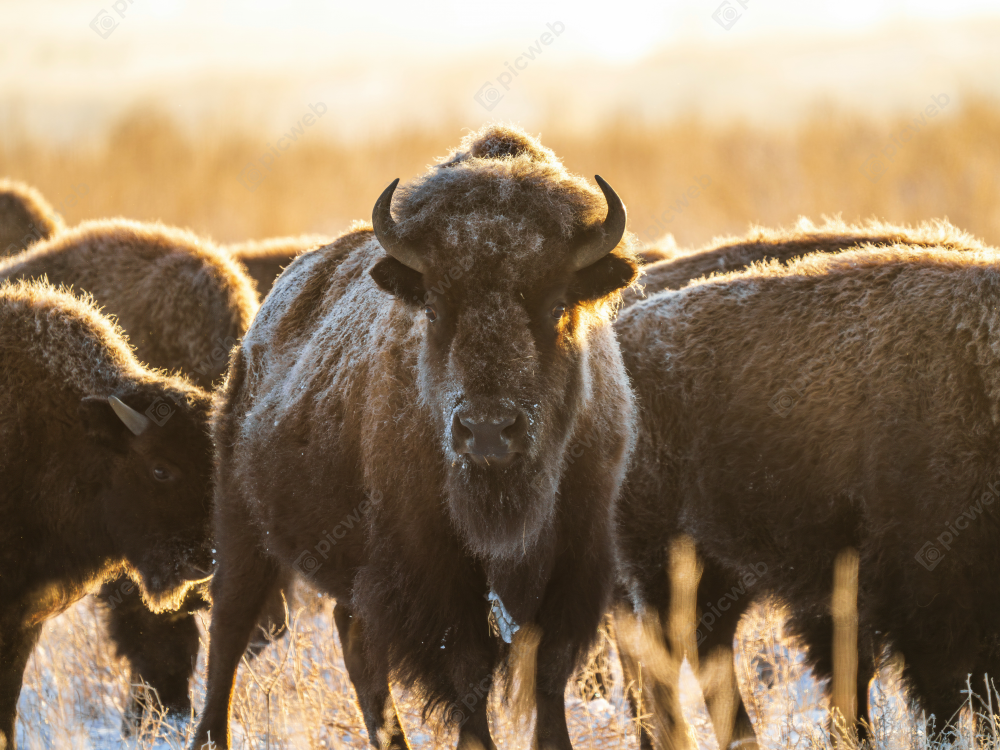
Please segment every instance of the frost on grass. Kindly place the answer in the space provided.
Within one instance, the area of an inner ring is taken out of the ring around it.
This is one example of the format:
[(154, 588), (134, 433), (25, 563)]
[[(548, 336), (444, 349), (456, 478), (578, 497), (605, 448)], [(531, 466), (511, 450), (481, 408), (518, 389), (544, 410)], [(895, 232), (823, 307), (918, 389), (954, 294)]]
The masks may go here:
[[(192, 721), (167, 721), (155, 716), (128, 740), (120, 732), (129, 688), (127, 667), (115, 658), (94, 601), (88, 598), (59, 618), (50, 621), (28, 665), (19, 710), (18, 741), (25, 750), (65, 749), (70, 750), (185, 750), (194, 727)], [(299, 600), (291, 603), (292, 632), (271, 644), (260, 657), (241, 666), (234, 696), (233, 749), (367, 749), (367, 741), (341, 655), (332, 616), (332, 601), (302, 587)], [(795, 642), (784, 635), (781, 609), (759, 604), (745, 617), (738, 635), (736, 664), (739, 686), (764, 748), (833, 748), (827, 737), (827, 703), (821, 686), (812, 677)], [(890, 665), (871, 688), (877, 750), (965, 748), (1000, 748), (999, 720), (991, 720), (1000, 700), (992, 688), (989, 698), (971, 698), (982, 733), (973, 745), (971, 711), (946, 740), (930, 740), (917, 730), (919, 723)], [(568, 721), (575, 748), (589, 750), (637, 748), (636, 727), (624, 695), (622, 675), (612, 643), (610, 647), (610, 690), (606, 698), (582, 699), (573, 680), (567, 693)], [(414, 748), (455, 748), (457, 732), (420, 724), (420, 697), (393, 688), (404, 724)], [(681, 670), (681, 702), (699, 749), (715, 750), (717, 745), (697, 679), (686, 661)], [(505, 722), (500, 696), (491, 697), (491, 725), (500, 748), (530, 749), (530, 728)], [(204, 648), (193, 690), (196, 710), (204, 703)], [(970, 686), (980, 695), (988, 695), (984, 684)], [(209, 617), (202, 616), (203, 633)]]

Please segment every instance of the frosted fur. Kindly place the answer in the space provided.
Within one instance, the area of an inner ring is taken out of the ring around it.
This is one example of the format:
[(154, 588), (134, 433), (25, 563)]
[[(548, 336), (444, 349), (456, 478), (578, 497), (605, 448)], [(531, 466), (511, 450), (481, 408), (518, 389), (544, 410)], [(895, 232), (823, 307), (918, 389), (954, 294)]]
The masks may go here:
[(248, 327), (259, 304), (250, 279), (227, 254), (189, 232), (156, 223), (152, 224), (119, 219), (85, 222), (0, 263), (0, 279), (43, 279), (90, 293), (106, 313), (114, 316), (126, 331), (140, 361), (154, 367), (184, 372), (206, 388), (223, 375), (229, 349)]
[[(995, 482), (1000, 475), (1000, 311), (1000, 254), (941, 221), (904, 232), (914, 243), (866, 244), (838, 253), (813, 253), (785, 263), (774, 260), (658, 293), (625, 309), (615, 325), (642, 414), (636, 454), (618, 510), (625, 570), (645, 600), (660, 609), (669, 605), (669, 591), (663, 578), (664, 550), (677, 533), (691, 533), (707, 561), (697, 601), (713, 602), (756, 565), (767, 569), (756, 588), (715, 625), (707, 646), (731, 644), (740, 612), (753, 598), (773, 592), (790, 605), (792, 630), (802, 637), (818, 678), (831, 674), (829, 599), (834, 556), (847, 546), (861, 551), (858, 695), (864, 696), (883, 647), (904, 655), (907, 682), (940, 728), (962, 704), (966, 673), (996, 673), (997, 614), (993, 592), (1000, 583)], [(932, 571), (918, 560), (921, 550), (973, 506), (983, 518), (970, 523)], [(889, 236), (899, 228), (870, 224), (867, 229)]]
[(7, 179), (0, 179), (0, 258), (20, 252), (36, 242), (49, 238), (63, 227), (63, 220), (42, 195), (39, 191), (24, 183)]
[(273, 238), (236, 243), (225, 246), (225, 250), (246, 269), (251, 278), (255, 281), (257, 291), (261, 298), (266, 297), (276, 279), (287, 265), (300, 253), (329, 243), (332, 238), (324, 235), (312, 235)]
[[(426, 708), (460, 725), (464, 743), (491, 744), (485, 710), (479, 707), (464, 721), (453, 710), (472, 683), (485, 690), (508, 669), (508, 644), (490, 635), (488, 591), (497, 594), (521, 631), (538, 640), (536, 683), (539, 738), (568, 744), (563, 703), (567, 680), (593, 644), (615, 577), (612, 514), (634, 439), (632, 398), (610, 321), (619, 290), (634, 281), (637, 262), (629, 239), (587, 267), (573, 272), (574, 252), (601, 232), (608, 209), (602, 195), (565, 170), (552, 153), (518, 130), (488, 125), (413, 184), (399, 188), (391, 208), (402, 240), (423, 255), (422, 274), (386, 254), (368, 223), (360, 223), (328, 245), (298, 255), (278, 279), (234, 357), (219, 401), (213, 433), (219, 447), (216, 524), (221, 568), (213, 583), (213, 617), (206, 708), (195, 741), (227, 737), (230, 685), (258, 602), (277, 574), (317, 555), (308, 572), (314, 584), (337, 599), (335, 618), (369, 735), (399, 748), (404, 741), (388, 689), (389, 679), (420, 689)], [(509, 463), (474, 462), (455, 434), (462, 414), (478, 424), (510, 420), (522, 428)], [(364, 511), (347, 535), (325, 536)]]
[(754, 263), (775, 259), (782, 262), (813, 252), (837, 252), (866, 245), (888, 245), (901, 243), (918, 246), (939, 247), (960, 250), (982, 250), (986, 247), (974, 237), (943, 220), (928, 221), (914, 227), (872, 220), (855, 224), (847, 223), (837, 218), (826, 218), (819, 226), (801, 217), (794, 227), (775, 229), (754, 225), (744, 237), (718, 237), (700, 248), (679, 250), (663, 239), (655, 248), (643, 251), (641, 255), (646, 262), (636, 286), (624, 293), (626, 304), (665, 289), (678, 289), (703, 277), (740, 270)]

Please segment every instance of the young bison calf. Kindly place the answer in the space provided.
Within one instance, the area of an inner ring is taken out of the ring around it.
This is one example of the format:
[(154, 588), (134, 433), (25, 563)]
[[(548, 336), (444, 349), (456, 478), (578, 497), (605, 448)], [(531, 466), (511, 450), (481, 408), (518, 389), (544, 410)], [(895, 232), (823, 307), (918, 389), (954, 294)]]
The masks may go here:
[(0, 518), (0, 728), (0, 748), (14, 749), (16, 708), (25, 666), (45, 620), (57, 615), (112, 576), (127, 573), (138, 582), (145, 602), (154, 609), (175, 609), (190, 585), (208, 577), (212, 560), (208, 546), (212, 452), (208, 429), (211, 396), (183, 379), (164, 376), (142, 368), (115, 327), (91, 304), (47, 286), (22, 283), (0, 285)]

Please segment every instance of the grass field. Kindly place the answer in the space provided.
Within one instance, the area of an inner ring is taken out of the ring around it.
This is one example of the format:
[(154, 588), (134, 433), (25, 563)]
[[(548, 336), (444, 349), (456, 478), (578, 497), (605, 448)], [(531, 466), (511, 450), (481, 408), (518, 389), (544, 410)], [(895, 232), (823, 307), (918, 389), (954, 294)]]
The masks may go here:
[[(854, 112), (832, 109), (784, 132), (693, 120), (653, 127), (626, 120), (593, 135), (541, 129), (544, 143), (563, 156), (570, 170), (607, 178), (629, 206), (632, 230), (647, 244), (670, 232), (683, 247), (707, 243), (713, 236), (742, 233), (750, 223), (773, 225), (836, 214), (849, 221), (871, 217), (909, 224), (940, 216), (996, 245), (1000, 239), (1000, 105), (980, 101), (960, 109), (945, 102), (933, 118), (926, 115), (933, 92), (909, 115), (878, 123)], [(185, 226), (224, 242), (308, 232), (338, 233), (353, 219), (369, 217), (374, 200), (392, 177), (410, 178), (457, 143), (464, 132), (460, 123), (432, 132), (409, 132), (381, 140), (336, 142), (306, 133), (266, 169), (261, 160), (276, 135), (215, 127), (187, 137), (164, 114), (141, 109), (120, 121), (99, 149), (66, 151), (32, 139), (30, 132), (9, 134), (0, 145), (0, 173), (38, 186), (71, 225), (85, 219), (118, 215)], [(293, 605), (293, 632), (240, 672), (233, 725), (241, 748), (358, 748), (367, 747), (334, 631), (331, 600), (306, 590)], [(25, 748), (183, 748), (192, 724), (154, 722), (126, 742), (120, 735), (121, 716), (129, 689), (127, 670), (113, 655), (92, 598), (49, 623), (27, 669), (20, 707), (19, 740)], [(780, 608), (760, 605), (744, 620), (739, 636), (737, 679), (767, 748), (827, 747), (828, 706), (794, 643), (783, 636)], [(571, 729), (577, 748), (636, 748), (636, 724), (628, 712), (619, 671), (610, 701), (571, 701)], [(874, 689), (877, 748), (937, 746), (916, 729), (918, 723), (890, 668)], [(697, 683), (688, 669), (683, 679), (683, 701), (699, 748), (717, 746)], [(451, 746), (455, 737), (420, 725), (417, 699), (397, 693), (411, 739), (421, 748)], [(998, 695), (973, 685), (990, 703), (975, 702), (974, 709), (989, 717), (977, 747), (1000, 747), (1000, 735), (992, 718)], [(523, 729), (505, 724), (498, 712), (494, 729), (502, 748), (528, 747)], [(955, 737), (956, 747), (973, 747), (969, 720)], [(202, 704), (204, 685), (200, 676), (194, 687), (197, 707)]]
[[(893, 222), (913, 223), (940, 216), (994, 244), (1000, 243), (1000, 105), (982, 102), (961, 107), (930, 91), (906, 116), (876, 121), (847, 110), (831, 109), (785, 132), (693, 120), (649, 127), (626, 119), (588, 136), (540, 126), (543, 142), (561, 155), (570, 169), (584, 175), (602, 174), (623, 198), (630, 212), (630, 228), (646, 243), (669, 231), (682, 246), (699, 245), (718, 235), (744, 232), (749, 224), (790, 224), (800, 216), (840, 215), (849, 221), (875, 216)], [(369, 218), (376, 196), (397, 175), (406, 181), (457, 144), (466, 131), (461, 122), (432, 132), (416, 131), (372, 141), (331, 141), (307, 129), (267, 167), (268, 148), (282, 133), (251, 132), (236, 126), (208, 126), (187, 137), (168, 117), (151, 110), (138, 110), (121, 120), (108, 134), (103, 146), (81, 151), (61, 149), (33, 140), (30, 133), (9, 133), (0, 144), (0, 174), (34, 183), (70, 222), (118, 215), (181, 225), (226, 242), (308, 232), (337, 233), (353, 220)], [(928, 116), (935, 95), (942, 106)]]

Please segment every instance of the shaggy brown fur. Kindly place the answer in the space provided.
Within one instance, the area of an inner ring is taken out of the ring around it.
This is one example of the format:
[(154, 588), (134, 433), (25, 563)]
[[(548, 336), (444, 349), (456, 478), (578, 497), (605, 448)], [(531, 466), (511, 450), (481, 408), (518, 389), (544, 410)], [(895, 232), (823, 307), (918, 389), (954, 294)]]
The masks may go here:
[(92, 294), (105, 314), (113, 315), (126, 332), (139, 360), (157, 368), (183, 372), (203, 388), (208, 388), (224, 374), (230, 349), (248, 327), (259, 304), (250, 280), (230, 257), (187, 231), (156, 224), (147, 224), (121, 219), (85, 222), (21, 254), (0, 262), (0, 280), (47, 277), (52, 284), (63, 284)]
[[(192, 580), (205, 578), (211, 565), (208, 540), (212, 451), (208, 430), (211, 396), (183, 379), (167, 377), (141, 368), (119, 333), (94, 305), (44, 285), (0, 284), (0, 515), (4, 520), (0, 527), (0, 747), (14, 748), (16, 708), (24, 667), (45, 621), (95, 589), (102, 579), (127, 571), (139, 584), (146, 601), (157, 608), (176, 608)], [(151, 423), (137, 436), (124, 425), (108, 401), (113, 395), (141, 414), (164, 404), (169, 414), (162, 424)]]
[(784, 266), (775, 261), (661, 294), (625, 309), (615, 326), (643, 414), (635, 458), (619, 507), (619, 528), (626, 569), (635, 596), (662, 612), (669, 604), (664, 552), (676, 533), (691, 533), (709, 562), (699, 595), (699, 636), (730, 643), (741, 611), (756, 596), (773, 592), (790, 604), (792, 630), (802, 636), (818, 677), (831, 673), (830, 591), (834, 557), (847, 546), (861, 550), (859, 694), (863, 718), (874, 658), (885, 647), (904, 654), (907, 681), (939, 727), (962, 705), (966, 674), (998, 674), (997, 549), (1000, 400), (1000, 366), (994, 332), (1000, 329), (1000, 254), (955, 236), (941, 247), (869, 246), (838, 254), (813, 254)]
[(328, 244), (333, 238), (321, 235), (303, 235), (294, 237), (285, 237), (240, 243), (226, 246), (225, 250), (235, 259), (245, 267), (249, 275), (255, 280), (258, 293), (261, 299), (265, 298), (283, 269), (297, 256), (303, 252)]
[[(372, 744), (396, 749), (407, 745), (388, 690), (389, 677), (422, 688), (428, 704), (462, 727), (460, 742), (492, 749), (484, 698), (509, 649), (489, 628), (491, 589), (526, 631), (541, 632), (537, 664), (537, 740), (542, 748), (569, 748), (563, 698), (568, 677), (592, 643), (615, 581), (611, 515), (633, 440), (631, 396), (609, 321), (618, 290), (633, 281), (637, 264), (626, 243), (579, 272), (568, 271), (584, 238), (602, 236), (607, 204), (583, 180), (568, 174), (553, 153), (520, 131), (494, 126), (468, 137), (461, 149), (400, 193), (393, 206), (400, 235), (425, 258), (423, 274), (386, 255), (368, 225), (361, 225), (326, 247), (299, 256), (281, 275), (234, 358), (216, 420), (219, 572), (214, 581), (207, 701), (194, 748), (211, 739), (225, 748), (231, 690), (240, 655), (268, 583), (284, 565), (296, 567), (337, 599), (336, 622)], [(501, 424), (513, 451), (493, 465), (465, 450), (470, 424)]]
[[(0, 264), (0, 278), (42, 278), (92, 294), (104, 313), (115, 317), (126, 332), (139, 360), (151, 367), (180, 372), (207, 390), (224, 374), (230, 348), (244, 334), (258, 306), (251, 282), (229, 257), (188, 232), (156, 224), (145, 224), (124, 220), (86, 222)], [(120, 655), (131, 663), (134, 683), (145, 682), (154, 688), (162, 706), (181, 715), (190, 714), (189, 683), (199, 646), (199, 636), (192, 611), (207, 606), (200, 592), (192, 592), (180, 613), (151, 614), (126, 577), (104, 585), (100, 600), (108, 606), (108, 629)], [(126, 731), (141, 718), (143, 706), (134, 702), (128, 707)]]
[(643, 258), (648, 264), (642, 268), (638, 286), (628, 290), (623, 295), (626, 305), (665, 289), (680, 289), (694, 280), (716, 274), (742, 270), (754, 263), (773, 259), (785, 262), (812, 252), (839, 252), (866, 244), (889, 245), (900, 243), (927, 247), (938, 246), (954, 249), (983, 249), (983, 245), (973, 237), (943, 221), (927, 223), (914, 228), (873, 221), (853, 225), (837, 220), (827, 220), (818, 227), (804, 219), (792, 229), (755, 227), (743, 238), (716, 238), (707, 246), (691, 252), (665, 246), (644, 251)]
[(23, 183), (7, 179), (0, 179), (0, 258), (21, 252), (37, 242), (49, 238), (64, 227), (60, 216), (37, 190)]
[[(656, 243), (657, 247), (645, 250), (639, 255), (649, 264), (640, 269), (641, 294), (637, 286), (624, 291), (623, 297), (628, 305), (665, 289), (680, 289), (693, 282), (725, 272), (741, 270), (767, 260), (775, 260), (783, 263), (813, 252), (835, 253), (871, 244), (881, 246), (899, 243), (920, 247), (939, 247), (960, 251), (982, 251), (986, 249), (977, 239), (944, 221), (928, 222), (915, 228), (872, 221), (856, 226), (837, 220), (827, 220), (819, 227), (802, 218), (794, 229), (769, 229), (757, 226), (745, 238), (716, 240), (706, 248), (692, 251), (679, 250), (669, 234)], [(700, 648), (703, 660), (711, 651), (729, 648), (742, 605), (738, 610), (727, 610), (724, 626), (706, 629)], [(734, 586), (740, 588), (740, 580), (732, 581), (709, 560), (703, 575), (701, 601), (715, 601)], [(734, 742), (752, 735), (752, 727), (741, 699), (736, 695), (738, 706)], [(642, 748), (652, 747), (651, 738), (644, 734), (641, 739)], [(714, 713), (713, 697), (704, 685), (709, 707)], [(621, 643), (618, 650), (625, 652), (629, 644)], [(730, 698), (721, 699), (720, 705), (724, 708)], [(667, 716), (666, 724), (671, 725), (673, 717)], [(623, 653), (627, 665), (630, 655)], [(719, 731), (728, 731), (729, 727), (719, 727)]]

